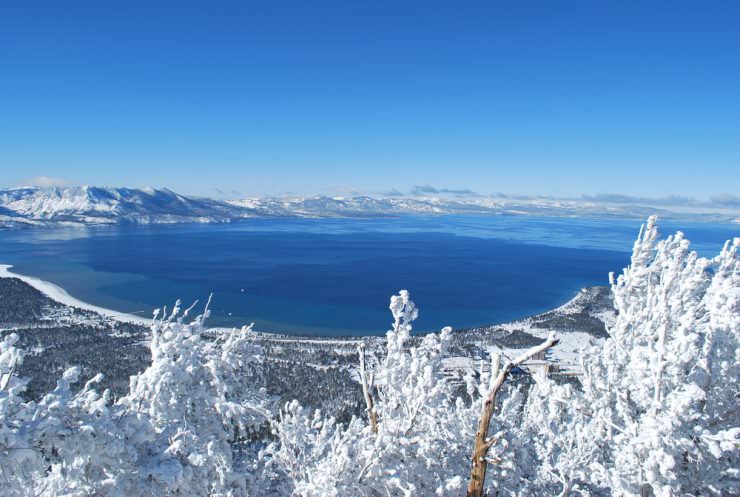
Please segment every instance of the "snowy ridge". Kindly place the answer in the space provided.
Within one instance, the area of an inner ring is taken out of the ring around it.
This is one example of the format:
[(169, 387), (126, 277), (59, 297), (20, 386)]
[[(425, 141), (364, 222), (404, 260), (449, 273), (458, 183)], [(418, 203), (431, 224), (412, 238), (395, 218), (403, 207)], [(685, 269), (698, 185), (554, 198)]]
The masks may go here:
[(663, 218), (715, 222), (737, 222), (738, 212), (731, 210), (704, 210), (693, 208), (682, 209), (622, 203), (608, 203), (586, 199), (559, 199), (547, 197), (483, 196), (475, 194), (465, 195), (377, 195), (265, 197), (226, 201), (206, 198), (184, 196), (167, 189), (137, 189), (82, 186), (84, 187), (31, 187), (0, 189), (0, 227), (169, 223), (192, 222), (229, 222), (250, 217), (300, 217), (315, 218), (338, 217), (384, 217), (408, 214), (425, 215), (471, 215), (504, 216), (527, 215), (562, 217), (640, 218), (657, 213)]
[(561, 199), (546, 197), (525, 197), (498, 195), (483, 196), (472, 193), (468, 195), (370, 195), (291, 197), (277, 197), (253, 198), (229, 201), (230, 205), (253, 209), (255, 214), (278, 216), (317, 217), (369, 217), (392, 216), (407, 214), (430, 215), (503, 215), (507, 216), (526, 215), (569, 217), (632, 218), (643, 219), (656, 213), (665, 219), (679, 219), (718, 222), (736, 222), (738, 212), (731, 211), (686, 209), (619, 203), (608, 203), (583, 199)]
[(84, 186), (64, 188), (41, 188), (35, 187), (0, 190), (0, 226), (29, 225), (41, 226), (67, 224), (95, 225), (102, 224), (133, 223), (137, 224), (191, 222), (225, 222), (249, 215), (249, 211), (217, 200), (186, 197), (167, 189), (146, 189), (108, 188)]

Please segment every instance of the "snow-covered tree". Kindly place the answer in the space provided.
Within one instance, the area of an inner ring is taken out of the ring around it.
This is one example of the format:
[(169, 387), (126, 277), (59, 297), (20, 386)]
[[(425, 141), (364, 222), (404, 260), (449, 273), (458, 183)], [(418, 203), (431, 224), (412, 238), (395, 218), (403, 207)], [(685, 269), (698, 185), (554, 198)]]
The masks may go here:
[(3, 496), (127, 496), (136, 495), (159, 496), (235, 496), (260, 495), (259, 486), (251, 475), (236, 470), (233, 457), (234, 443), (248, 428), (266, 418), (267, 399), (258, 382), (259, 352), (252, 343), (249, 327), (206, 336), (203, 322), (209, 310), (189, 324), (182, 323), (187, 311), (179, 318), (179, 302), (171, 313), (152, 323), (152, 366), (131, 379), (131, 392), (113, 404), (107, 391), (100, 396), (93, 387), (102, 378), (98, 375), (75, 394), (70, 387), (78, 380), (78, 369), (67, 370), (54, 390), (37, 403), (23, 401), (20, 395), (25, 384), (12, 374), (22, 359), (22, 354), (14, 345), (18, 338), (12, 335), (0, 342), (0, 376), (3, 388), (0, 392), (0, 469), (3, 480)]
[(592, 481), (591, 475), (593, 463), (603, 460), (604, 454), (603, 442), (605, 435), (604, 423), (593, 416), (592, 408), (582, 390), (587, 386), (576, 387), (571, 384), (559, 384), (536, 373), (536, 383), (530, 390), (523, 418), (523, 437), (531, 450), (535, 452), (537, 470), (536, 482), (537, 494), (565, 497), (569, 495), (590, 495), (592, 489), (599, 486), (598, 480)]
[(239, 436), (267, 418), (267, 396), (257, 382), (259, 352), (250, 339), (251, 328), (225, 330), (223, 335), (204, 337), (204, 322), (209, 310), (189, 324), (182, 323), (188, 312), (179, 318), (179, 301), (170, 315), (155, 322), (152, 328), (152, 365), (131, 380), (130, 393), (118, 402), (129, 418), (144, 418), (154, 431), (141, 441), (146, 447), (153, 446), (159, 457), (146, 465), (147, 477), (171, 494), (193, 495), (246, 495), (246, 476), (234, 470), (233, 447)]
[(0, 340), (0, 476), (4, 485), (8, 488), (9, 497), (24, 495), (20, 490), (23, 480), (29, 481), (33, 476), (34, 471), (39, 465), (40, 455), (33, 449), (28, 427), (33, 415), (29, 406), (25, 403), (20, 395), (25, 388), (25, 384), (14, 373), (23, 361), (23, 351), (15, 346), (18, 340), (18, 335), (12, 334)]
[(70, 386), (78, 380), (79, 372), (77, 368), (69, 368), (59, 380), (56, 388), (37, 403), (24, 401), (20, 395), (25, 387), (25, 382), (7, 373), (19, 367), (23, 354), (13, 346), (18, 338), (13, 334), (0, 343), (0, 370), (5, 376), (4, 387), (0, 393), (0, 474), (4, 496), (51, 496), (121, 495), (134, 489), (122, 481), (127, 473), (134, 471), (136, 456), (135, 451), (111, 415), (110, 397), (107, 391), (101, 397), (93, 387), (103, 376), (98, 375), (86, 383), (79, 392), (74, 393)]
[(728, 495), (739, 486), (740, 409), (738, 380), (740, 376), (740, 308), (740, 278), (736, 254), (740, 239), (727, 243), (717, 258), (706, 259), (689, 250), (689, 243), (680, 232), (659, 241), (654, 216), (643, 227), (634, 247), (631, 263), (617, 279), (611, 278), (617, 317), (602, 348), (587, 351), (582, 359), (583, 375), (580, 392), (542, 382), (530, 400), (529, 419), (530, 427), (547, 422), (541, 433), (545, 441), (538, 446), (544, 472), (560, 482), (563, 489), (585, 481), (609, 487), (615, 496), (655, 495), (661, 497), (692, 495)]
[[(273, 460), (290, 479), (293, 493), (305, 497), (399, 495), (405, 496), (464, 495), (466, 480), (470, 471), (470, 455), (484, 396), (495, 378), (490, 371), (481, 371), (479, 378), (467, 377), (468, 397), (457, 396), (454, 386), (444, 377), (442, 359), (451, 334), (450, 328), (425, 336), (416, 344), (410, 344), (410, 333), (418, 312), (407, 291), (391, 298), (390, 308), (394, 318), (393, 328), (387, 333), (385, 352), (383, 358), (372, 358), (373, 369), (364, 373), (374, 379), (365, 386), (375, 385), (368, 394), (372, 396), (372, 409), (377, 417), (377, 429), (368, 421), (354, 419), (346, 426), (316, 412), (312, 414), (295, 402), (287, 405), (274, 427), (278, 439), (272, 450)], [(492, 492), (515, 494), (529, 485), (522, 472), (532, 469), (516, 435), (523, 399), (515, 389), (511, 395), (504, 396), (502, 408), (496, 412), (491, 425), (498, 440), (488, 456), (495, 464), (486, 488)]]

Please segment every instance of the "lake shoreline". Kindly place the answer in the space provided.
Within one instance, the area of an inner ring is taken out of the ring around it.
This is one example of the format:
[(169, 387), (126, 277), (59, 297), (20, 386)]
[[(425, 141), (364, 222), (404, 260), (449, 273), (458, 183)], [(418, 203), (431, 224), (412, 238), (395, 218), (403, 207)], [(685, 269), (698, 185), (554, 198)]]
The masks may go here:
[(5, 264), (0, 264), (0, 278), (16, 278), (26, 283), (51, 299), (61, 304), (94, 312), (117, 321), (132, 323), (147, 326), (151, 324), (152, 320), (126, 313), (105, 308), (88, 303), (71, 296), (64, 288), (47, 281), (31, 276), (24, 275), (11, 271), (13, 265)]

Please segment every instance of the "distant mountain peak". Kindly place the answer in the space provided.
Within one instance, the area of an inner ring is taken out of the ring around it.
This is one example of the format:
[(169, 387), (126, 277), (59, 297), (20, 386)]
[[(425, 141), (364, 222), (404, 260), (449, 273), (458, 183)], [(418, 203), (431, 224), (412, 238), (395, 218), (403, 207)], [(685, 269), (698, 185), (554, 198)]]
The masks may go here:
[(131, 223), (135, 224), (193, 222), (224, 222), (248, 216), (247, 210), (217, 200), (205, 199), (193, 199), (182, 196), (168, 189), (139, 189), (85, 186), (75, 187), (38, 187), (0, 190), (0, 225), (65, 225), (118, 224)]

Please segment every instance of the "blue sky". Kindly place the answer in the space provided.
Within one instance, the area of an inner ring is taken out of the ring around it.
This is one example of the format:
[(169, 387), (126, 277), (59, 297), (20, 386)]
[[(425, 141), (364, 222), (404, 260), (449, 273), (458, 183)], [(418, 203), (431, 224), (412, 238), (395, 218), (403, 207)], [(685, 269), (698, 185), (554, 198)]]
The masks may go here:
[(740, 191), (740, 2), (575, 1), (427, 2), (70, 2), (3, 2), (0, 6), (0, 185), (13, 186), (41, 176), (78, 184), (169, 187), (187, 194), (223, 195), (409, 190), (415, 185), (493, 192), (563, 196), (608, 193), (657, 197), (675, 193), (700, 198)]

